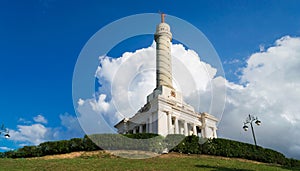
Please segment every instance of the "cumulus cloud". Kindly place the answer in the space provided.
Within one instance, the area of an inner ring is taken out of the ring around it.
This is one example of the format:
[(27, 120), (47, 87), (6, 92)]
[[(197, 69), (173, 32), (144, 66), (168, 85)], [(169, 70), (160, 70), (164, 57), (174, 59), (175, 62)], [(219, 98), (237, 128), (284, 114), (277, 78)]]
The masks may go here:
[(37, 116), (33, 118), (34, 121), (38, 123), (48, 124), (47, 123), (49, 122), (45, 119), (45, 117), (41, 115), (37, 115)]
[[(300, 101), (300, 38), (295, 38), (287, 36), (276, 41), (274, 45), (270, 47), (253, 54), (248, 58), (246, 67), (237, 69), (241, 71), (240, 82), (236, 83), (229, 82), (226, 78), (216, 75), (217, 70), (208, 64), (202, 61), (196, 52), (186, 49), (181, 45), (172, 45), (173, 67), (173, 83), (175, 88), (183, 93), (185, 101), (194, 106), (197, 111), (203, 111), (208, 112), (220, 118), (220, 113), (224, 110), (223, 116), (218, 127), (218, 136), (246, 142), (252, 143), (252, 136), (250, 131), (244, 132), (242, 128), (244, 122), (248, 114), (254, 114), (262, 121), (262, 125), (255, 128), (258, 144), (262, 146), (280, 151), (290, 157), (300, 158), (300, 141), (296, 138), (300, 136), (300, 132), (296, 130), (300, 129), (300, 109), (297, 107)], [(101, 132), (112, 131), (111, 127), (121, 119), (134, 115), (139, 108), (145, 104), (147, 95), (151, 93), (155, 87), (155, 43), (150, 47), (138, 50), (135, 52), (125, 53), (119, 58), (99, 57), (100, 65), (95, 74), (100, 86), (92, 99), (79, 99), (78, 104), (79, 119), (82, 127), (85, 131), (94, 133)], [(226, 96), (225, 107), (222, 105), (225, 98), (224, 89), (224, 85), (227, 89)], [(214, 107), (212, 107), (212, 100), (214, 100)]]
[(275, 42), (274, 46), (270, 47), (265, 51), (258, 52), (251, 55), (247, 61), (247, 66), (242, 69), (241, 81), (240, 84), (245, 86), (236, 87), (237, 84), (231, 84), (235, 87), (228, 87), (227, 92), (227, 96), (225, 112), (219, 128), (220, 135), (222, 136), (253, 143), (251, 132), (246, 133), (241, 129), (243, 121), (249, 113), (257, 116), (261, 119), (263, 124), (259, 127), (255, 127), (255, 132), (257, 135), (258, 144), (267, 147), (278, 150), (292, 157), (300, 158), (300, 141), (295, 137), (299, 137), (300, 119), (300, 109), (298, 105), (300, 101), (300, 79), (299, 75), (300, 71), (300, 38), (294, 38), (288, 36), (280, 38)]
[[(100, 57), (100, 64), (96, 72), (96, 78), (100, 86), (94, 98), (88, 99), (79, 99), (78, 102), (79, 121), (84, 129), (90, 132), (104, 132), (100, 129), (106, 129), (112, 131), (111, 128), (119, 121), (125, 117), (128, 118), (133, 116), (146, 102), (146, 96), (150, 94), (155, 88), (155, 73), (156, 69), (155, 56), (156, 51), (155, 49), (156, 45), (154, 41), (150, 47), (141, 49), (134, 52), (125, 52), (120, 58)], [(191, 104), (195, 105), (197, 109), (207, 109), (200, 106), (200, 92), (212, 91), (212, 81), (217, 71), (217, 70), (208, 64), (201, 61), (198, 55), (195, 51), (185, 49), (183, 45), (179, 44), (172, 44), (171, 49), (173, 60), (173, 84), (176, 89), (182, 92), (186, 101)], [(201, 99), (201, 103), (210, 105), (211, 101), (211, 92), (208, 92), (206, 98)], [(211, 110), (209, 106), (207, 110)], [(103, 120), (100, 119), (102, 116)]]
[(57, 135), (57, 137), (72, 138), (77, 137), (81, 137), (85, 134), (84, 133), (80, 125), (76, 116), (73, 116), (68, 113), (64, 113), (59, 116), (61, 121), (61, 125), (67, 130), (63, 131), (60, 130), (60, 135)]
[(30, 145), (32, 144), (37, 145), (41, 143), (42, 142), (46, 141), (46, 135), (48, 130), (44, 125), (37, 123), (38, 124), (28, 125), (19, 125), (17, 126), (17, 130), (9, 130), (9, 132), (11, 136), (11, 140), (28, 143)]
[[(111, 105), (107, 105), (109, 104), (103, 100), (105, 100), (105, 95), (101, 95), (103, 96), (97, 100), (95, 99), (97, 98), (88, 99), (84, 100), (81, 105), (79, 105), (77, 109), (78, 113), (77, 118), (73, 118), (78, 120), (78, 121), (84, 133), (90, 135), (90, 134), (103, 133), (112, 133), (113, 131), (109, 125), (107, 124), (110, 123), (116, 122), (117, 118), (114, 117), (115, 111), (116, 110), (111, 109)], [(106, 115), (109, 116), (110, 113), (112, 117), (107, 117), (106, 119), (102, 118)], [(102, 114), (98, 113), (100, 112), (104, 112)]]
[(32, 118), (35, 123), (33, 123), (23, 118), (19, 118), (18, 122), (22, 123), (22, 125), (17, 125), (17, 129), (16, 130), (10, 129), (9, 132), (10, 136), (10, 140), (17, 141), (15, 142), (21, 143), (20, 146), (29, 145), (37, 145), (45, 141), (49, 140), (53, 138), (53, 136), (48, 136), (52, 134), (51, 133), (52, 129), (46, 127), (43, 125), (48, 123), (47, 119), (43, 116), (42, 115), (38, 115)]
[(63, 114), (60, 114), (59, 117), (61, 121), (61, 125), (56, 127), (46, 127), (45, 124), (49, 123), (45, 117), (41, 115), (37, 115), (37, 116), (32, 118), (35, 122), (36, 123), (28, 122), (23, 122), (28, 120), (21, 118), (18, 120), (23, 123), (19, 125), (17, 125), (17, 129), (9, 129), (10, 139), (8, 140), (15, 141), (20, 147), (28, 145), (37, 145), (41, 143), (46, 141), (55, 140), (68, 139), (76, 137), (83, 137), (84, 133), (80, 126), (76, 116), (71, 115), (67, 113)]

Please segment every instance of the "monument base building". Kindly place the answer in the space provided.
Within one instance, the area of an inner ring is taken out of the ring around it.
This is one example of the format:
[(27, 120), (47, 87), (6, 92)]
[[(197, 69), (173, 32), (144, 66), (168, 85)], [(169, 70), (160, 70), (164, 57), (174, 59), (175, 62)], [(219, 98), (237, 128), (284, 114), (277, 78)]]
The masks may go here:
[(133, 133), (153, 133), (165, 136), (169, 134), (182, 134), (186, 136), (193, 135), (205, 138), (217, 138), (217, 126), (218, 119), (207, 113), (199, 113), (195, 111), (193, 107), (185, 103), (183, 100), (182, 94), (174, 89), (172, 85), (172, 73), (171, 52), (170, 48), (172, 37), (170, 30), (170, 26), (164, 22), (164, 14), (162, 14), (162, 22), (157, 26), (155, 35), (156, 47), (156, 87), (152, 93), (147, 96), (147, 102), (132, 118), (125, 118), (115, 125), (115, 126), (120, 134)]
[(127, 133), (155, 133), (160, 135), (165, 136), (169, 134), (182, 134), (186, 136), (191, 135), (196, 135), (200, 137), (207, 138), (217, 138), (216, 130), (217, 130), (216, 124), (218, 121), (218, 119), (211, 115), (207, 113), (201, 113), (195, 112), (194, 108), (183, 101), (182, 96), (179, 92), (175, 92), (174, 90), (164, 86), (162, 86), (157, 89), (151, 94), (147, 96), (147, 103), (131, 118), (125, 118), (114, 126), (118, 129), (118, 133), (124, 134)]

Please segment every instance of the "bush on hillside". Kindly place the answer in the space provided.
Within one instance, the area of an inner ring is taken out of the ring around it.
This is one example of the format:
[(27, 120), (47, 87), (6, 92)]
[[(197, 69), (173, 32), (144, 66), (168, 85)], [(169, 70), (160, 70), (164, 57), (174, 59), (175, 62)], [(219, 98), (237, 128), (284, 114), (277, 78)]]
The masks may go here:
[(69, 140), (53, 141), (46, 142), (42, 143), (37, 146), (25, 146), (22, 148), (18, 149), (14, 151), (10, 151), (2, 153), (1, 157), (6, 158), (20, 158), (35, 157), (39, 157), (47, 155), (60, 154), (68, 153), (78, 151), (89, 151), (100, 150), (100, 148), (91, 141), (88, 136), (83, 137), (85, 138), (74, 138)]
[(268, 163), (274, 163), (283, 165), (296, 166), (300, 162), (297, 160), (291, 159), (287, 159), (284, 155), (276, 151), (270, 149), (266, 149), (261, 147), (246, 143), (230, 140), (220, 138), (216, 139), (209, 139), (203, 143), (199, 143), (199, 138), (195, 136), (188, 136), (174, 148), (169, 151), (171, 151), (183, 153), (188, 154), (204, 154), (220, 156), (229, 157), (241, 158), (258, 161)]

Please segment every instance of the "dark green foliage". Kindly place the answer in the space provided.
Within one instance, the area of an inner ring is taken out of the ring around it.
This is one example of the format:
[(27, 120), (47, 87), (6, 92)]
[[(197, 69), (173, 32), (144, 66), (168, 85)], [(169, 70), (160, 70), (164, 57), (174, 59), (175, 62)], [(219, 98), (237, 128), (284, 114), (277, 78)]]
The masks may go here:
[(257, 147), (251, 144), (244, 143), (236, 141), (218, 138), (219, 139), (209, 139), (204, 143), (199, 143), (199, 138), (195, 136), (188, 136), (179, 144), (175, 147), (172, 151), (184, 153), (189, 154), (204, 154), (220, 156), (229, 157), (241, 158), (258, 161), (268, 163), (273, 163), (288, 166), (297, 166), (300, 161), (292, 159), (287, 159), (284, 155), (276, 151), (269, 149), (264, 148), (257, 146)]
[(291, 167), (300, 168), (300, 160), (293, 159), (289, 159), (288, 164), (287, 162), (286, 166)]
[(178, 145), (171, 150), (172, 151), (183, 153), (190, 154), (199, 154), (201, 153), (198, 141), (199, 141), (199, 138), (198, 137), (193, 135), (194, 136), (189, 136), (184, 138)]
[(217, 139), (200, 139), (196, 136), (186, 136), (174, 134), (165, 137), (155, 134), (142, 133), (140, 134), (128, 134), (124, 135), (116, 134), (96, 134), (88, 136), (86, 135), (82, 138), (74, 138), (70, 140), (65, 140), (49, 142), (44, 142), (37, 146), (25, 146), (17, 150), (0, 153), (0, 158), (9, 158), (36, 157), (48, 155), (67, 153), (77, 151), (91, 151), (104, 149), (107, 150), (138, 150), (151, 151), (160, 153), (167, 149), (171, 151), (189, 154), (204, 154), (228, 157), (242, 158), (252, 160), (268, 163), (280, 164), (289, 167), (300, 167), (300, 160), (288, 159), (282, 154), (276, 151), (249, 144), (236, 141), (219, 138)]
[(44, 155), (61, 154), (70, 152), (71, 151), (70, 148), (70, 142), (72, 142), (67, 140), (63, 140), (61, 141), (57, 141), (41, 143), (41, 144), (37, 146), (41, 151), (43, 155)]
[(100, 150), (100, 148), (91, 141), (88, 136), (83, 137), (85, 138), (75, 138), (68, 140), (55, 141), (47, 142), (42, 143), (37, 146), (24, 146), (24, 147), (14, 151), (10, 151), (2, 153), (0, 157), (5, 158), (21, 158), (34, 157), (38, 157), (47, 155), (60, 154), (68, 153), (78, 151), (89, 151)]
[(234, 157), (247, 159), (254, 160), (269, 163), (286, 164), (287, 160), (284, 155), (280, 153), (270, 149), (266, 149), (258, 146), (257, 147), (253, 145), (236, 141), (229, 140), (225, 139), (219, 139), (221, 138), (217, 139), (213, 139), (209, 141), (202, 145), (202, 151), (204, 154), (219, 155), (217, 156)]
[(33, 146), (24, 146), (24, 147), (17, 150), (15, 154), (15, 156), (16, 158), (21, 157), (34, 157), (39, 156), (41, 155), (41, 151), (37, 148), (39, 147)]

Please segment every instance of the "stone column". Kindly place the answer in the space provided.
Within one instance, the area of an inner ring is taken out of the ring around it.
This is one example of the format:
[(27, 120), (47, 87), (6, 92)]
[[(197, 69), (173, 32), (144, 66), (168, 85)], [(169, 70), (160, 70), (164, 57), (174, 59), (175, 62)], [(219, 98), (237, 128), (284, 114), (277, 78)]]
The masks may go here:
[(186, 121), (184, 121), (184, 132), (185, 136), (188, 136), (188, 126)]
[(149, 119), (149, 133), (152, 133), (152, 114), (151, 112)]
[(133, 134), (136, 134), (136, 127), (134, 127), (133, 130)]
[(196, 125), (193, 125), (193, 135), (197, 136), (197, 130)]
[(179, 134), (179, 128), (178, 121), (177, 117), (175, 117), (175, 134)]
[(149, 117), (146, 122), (146, 128), (145, 132), (148, 133), (149, 133)]
[(204, 138), (208, 138), (207, 136), (207, 132), (206, 134), (207, 130), (206, 132), (207, 128), (205, 126), (202, 130), (202, 135)]
[(139, 133), (142, 133), (143, 131), (143, 125), (141, 125), (143, 124), (139, 125)]
[(217, 138), (216, 128), (214, 126), (213, 131), (213, 138)]
[(171, 134), (172, 134), (173, 130), (172, 132), (172, 117), (170, 111), (168, 114), (168, 133)]

